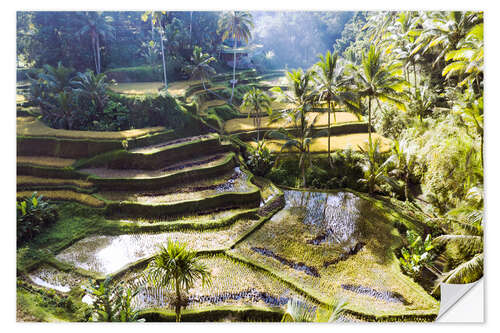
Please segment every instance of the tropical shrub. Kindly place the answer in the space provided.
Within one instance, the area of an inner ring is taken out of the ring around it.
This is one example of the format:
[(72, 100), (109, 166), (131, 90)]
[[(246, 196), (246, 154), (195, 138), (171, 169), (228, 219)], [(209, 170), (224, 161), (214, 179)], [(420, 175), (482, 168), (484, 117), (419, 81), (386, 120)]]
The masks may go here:
[(431, 263), (435, 256), (433, 243), (432, 242), (432, 238), (429, 233), (424, 240), (415, 232), (411, 230), (407, 230), (406, 234), (407, 246), (401, 249), (401, 256), (399, 259), (403, 271), (414, 278), (420, 277), (423, 268)]
[(265, 145), (264, 140), (263, 142), (258, 143), (258, 147), (250, 153), (247, 159), (247, 164), (253, 174), (260, 176), (265, 176), (271, 169), (273, 165), (274, 161), (272, 156), (269, 150)]
[(139, 287), (133, 289), (129, 288), (125, 289), (123, 286), (123, 281), (115, 285), (112, 285), (111, 277), (107, 276), (105, 280), (101, 283), (96, 282), (89, 279), (89, 285), (81, 287), (92, 296), (93, 304), (92, 302), (93, 310), (92, 321), (109, 322), (131, 322), (144, 321), (144, 319), (138, 319), (139, 311), (132, 306), (132, 300), (140, 291)]
[(58, 213), (55, 207), (44, 200), (42, 195), (38, 196), (36, 191), (34, 192), (31, 197), (22, 199), (22, 200), (16, 202), (17, 228), (17, 242), (23, 242), (31, 239), (42, 231), (46, 227), (57, 221), (58, 217)]

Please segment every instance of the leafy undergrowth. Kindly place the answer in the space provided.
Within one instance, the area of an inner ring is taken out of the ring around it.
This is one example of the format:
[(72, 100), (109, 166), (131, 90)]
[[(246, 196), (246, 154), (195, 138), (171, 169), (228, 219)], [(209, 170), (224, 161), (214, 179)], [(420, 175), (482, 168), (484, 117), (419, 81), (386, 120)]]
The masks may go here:
[[(368, 141), (368, 133), (352, 133), (354, 134), (338, 135), (331, 136), (330, 141), (331, 151), (351, 148), (355, 150), (359, 150), (359, 146), (364, 147)], [(310, 145), (310, 153), (326, 153), (328, 150), (328, 137), (319, 137), (317, 138), (313, 138)], [(391, 148), (391, 141), (376, 133), (372, 133), (372, 141), (379, 140), (381, 144), (380, 151), (383, 152), (388, 152)], [(285, 142), (284, 140), (266, 140), (265, 143), (266, 147), (273, 153), (278, 153)], [(256, 148), (257, 144), (253, 142), (247, 142), (254, 148)], [(295, 148), (290, 151), (295, 151)]]
[(92, 131), (70, 130), (66, 130), (50, 128), (40, 120), (33, 117), (17, 117), (17, 128), (16, 132), (18, 136), (27, 136), (50, 137), (76, 139), (119, 140), (135, 138), (149, 134), (164, 131), (166, 128), (161, 126), (137, 129), (133, 129), (121, 131)]
[[(315, 244), (311, 240), (318, 239), (321, 230), (304, 222), (304, 211), (296, 208), (287, 208), (281, 211), (254, 233), (228, 253), (233, 256), (267, 269), (283, 279), (292, 283), (320, 301), (327, 303), (339, 298), (346, 298), (349, 304), (348, 308), (353, 311), (377, 316), (386, 315), (401, 315), (405, 314), (422, 315), (437, 313), (438, 303), (419, 286), (408, 277), (402, 274), (398, 261), (393, 251), (401, 245), (401, 239), (397, 231), (384, 212), (367, 201), (360, 200), (360, 212), (353, 233), (346, 239), (351, 240), (366, 244), (355, 254), (353, 243), (332, 240)], [(295, 268), (291, 265), (284, 265), (272, 257), (263, 255), (251, 248), (264, 247), (288, 261), (300, 264)], [(317, 270), (319, 277), (312, 276), (299, 269), (301, 263), (306, 263)], [(403, 296), (403, 300), (381, 299), (376, 295), (390, 295), (399, 294)], [(367, 294), (364, 290), (374, 291)], [(327, 264), (332, 260), (336, 264)], [(358, 286), (350, 289), (349, 286)]]

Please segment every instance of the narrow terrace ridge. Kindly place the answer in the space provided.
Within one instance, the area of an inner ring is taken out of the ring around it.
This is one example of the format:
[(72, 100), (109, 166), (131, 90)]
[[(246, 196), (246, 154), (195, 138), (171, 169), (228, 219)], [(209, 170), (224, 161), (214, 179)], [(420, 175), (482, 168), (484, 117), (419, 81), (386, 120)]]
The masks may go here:
[(61, 158), (49, 156), (17, 156), (17, 164), (26, 164), (36, 166), (46, 167), (63, 168), (71, 166), (77, 160), (66, 158)]
[[(254, 119), (250, 118), (240, 119), (242, 118), (230, 119), (225, 123), (224, 130), (229, 133), (234, 133), (255, 130)], [(288, 123), (287, 120), (283, 119), (270, 123), (270, 119), (267, 115), (266, 117), (261, 117), (261, 130), (285, 128), (292, 128), (294, 124), (292, 123)], [(314, 121), (314, 127), (323, 127), (328, 125), (328, 113), (313, 112), (307, 113), (307, 119), (308, 123)], [(334, 122), (333, 114), (331, 117), (331, 125), (342, 123), (355, 122), (359, 122), (358, 118), (355, 114), (347, 112), (336, 112), (336, 122)]]
[(175, 145), (178, 145), (190, 143), (194, 141), (205, 141), (209, 139), (214, 139), (218, 138), (218, 134), (208, 134), (204, 135), (200, 135), (175, 139), (148, 146), (131, 149), (128, 151), (131, 153), (145, 154), (149, 154), (157, 152), (162, 150), (166, 148), (169, 148)]
[(100, 192), (101, 196), (110, 201), (119, 201), (134, 202), (142, 204), (157, 204), (170, 203), (191, 200), (198, 200), (224, 193), (238, 192), (243, 193), (256, 189), (247, 182), (247, 175), (237, 167), (233, 171), (215, 179), (209, 179), (187, 183), (177, 184), (166, 189), (153, 191), (106, 191)]
[(153, 179), (168, 176), (183, 171), (213, 167), (221, 164), (235, 154), (232, 153), (222, 153), (213, 155), (205, 156), (183, 161), (175, 164), (169, 165), (163, 168), (155, 170), (131, 169), (121, 169), (99, 168), (90, 168), (80, 169), (79, 171), (83, 173), (89, 174), (92, 176), (104, 179)]

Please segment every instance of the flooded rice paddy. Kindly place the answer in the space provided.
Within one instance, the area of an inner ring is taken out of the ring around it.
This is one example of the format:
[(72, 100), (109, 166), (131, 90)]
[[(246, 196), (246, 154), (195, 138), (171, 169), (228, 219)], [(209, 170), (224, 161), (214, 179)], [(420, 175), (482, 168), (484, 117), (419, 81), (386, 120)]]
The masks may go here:
[(242, 219), (225, 229), (199, 232), (190, 230), (159, 233), (126, 234), (115, 236), (98, 235), (85, 238), (59, 253), (55, 258), (61, 261), (72, 264), (77, 267), (87, 270), (104, 274), (109, 274), (117, 271), (129, 264), (153, 255), (157, 252), (158, 246), (166, 243), (170, 240), (182, 242), (187, 242), (190, 249), (195, 251), (224, 249), (230, 246), (249, 229), (253, 227), (260, 220)]

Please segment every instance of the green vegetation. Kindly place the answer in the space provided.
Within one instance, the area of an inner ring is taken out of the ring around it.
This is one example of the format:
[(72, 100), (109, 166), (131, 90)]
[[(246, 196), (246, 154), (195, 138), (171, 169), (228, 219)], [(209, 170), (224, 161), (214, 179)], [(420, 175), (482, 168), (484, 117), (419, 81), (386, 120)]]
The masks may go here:
[(203, 284), (207, 283), (210, 284), (210, 273), (205, 266), (197, 260), (196, 253), (186, 249), (186, 244), (181, 244), (169, 241), (166, 247), (160, 245), (160, 250), (148, 266), (145, 272), (147, 278), (154, 286), (158, 285), (162, 287), (171, 286), (175, 289), (176, 297), (175, 305), (176, 321), (180, 323), (181, 317), (181, 305), (182, 307), (181, 291), (188, 291), (197, 279), (201, 279)]
[(17, 228), (17, 242), (20, 243), (24, 241), (32, 239), (36, 235), (41, 232), (41, 230), (52, 224), (57, 220), (58, 216), (57, 210), (44, 199), (42, 195), (38, 196), (36, 191), (30, 197), (26, 197), (16, 202)]
[(17, 289), (18, 321), (173, 321), (188, 321), (219, 320), (286, 321), (434, 321), (439, 308), (439, 283), (472, 283), (483, 276), (484, 256), (484, 102), (483, 12), (255, 12), (150, 12), (17, 12), (18, 82), (16, 86), (17, 141)]

